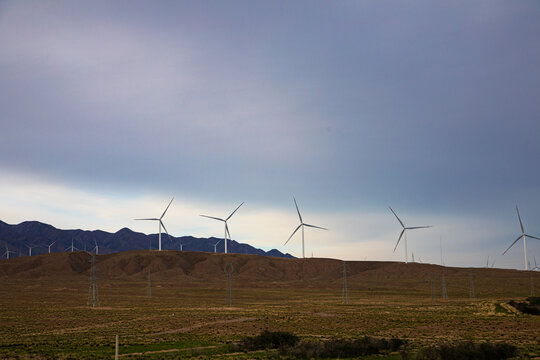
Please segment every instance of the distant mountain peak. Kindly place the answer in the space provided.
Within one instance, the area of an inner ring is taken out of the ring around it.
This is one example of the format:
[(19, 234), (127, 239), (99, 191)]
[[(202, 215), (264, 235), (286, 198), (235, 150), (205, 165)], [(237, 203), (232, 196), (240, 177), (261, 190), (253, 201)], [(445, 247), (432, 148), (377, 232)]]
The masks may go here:
[[(58, 229), (51, 225), (35, 221), (25, 221), (16, 225), (10, 225), (0, 221), (0, 244), (3, 248), (6, 244), (11, 249), (20, 249), (22, 254), (26, 254), (26, 244), (34, 244), (39, 246), (32, 250), (32, 254), (35, 255), (47, 253), (50, 245), (51, 252), (60, 252), (71, 251), (72, 241), (74, 250), (94, 250), (96, 243), (99, 247), (99, 254), (113, 253), (134, 250), (143, 250), (154, 249), (158, 248), (157, 239), (158, 234), (146, 234), (134, 231), (125, 227), (114, 233), (97, 230), (92, 231), (77, 229), (64, 230)], [(180, 244), (183, 251), (191, 251), (214, 252), (214, 244), (223, 239), (214, 237), (206, 238), (197, 238), (192, 236), (170, 237), (162, 234), (162, 250), (180, 250)], [(267, 252), (247, 244), (232, 240), (228, 245), (228, 253), (253, 254), (276, 257), (293, 257), (289, 254), (284, 254), (275, 249)], [(220, 253), (224, 253), (224, 244), (222, 240), (217, 246), (216, 250)]]

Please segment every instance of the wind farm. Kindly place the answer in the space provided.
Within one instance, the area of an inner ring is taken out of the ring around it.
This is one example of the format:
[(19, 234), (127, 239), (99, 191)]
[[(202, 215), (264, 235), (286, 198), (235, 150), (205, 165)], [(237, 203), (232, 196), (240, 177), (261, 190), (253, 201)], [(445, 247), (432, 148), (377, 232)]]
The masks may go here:
[(103, 1), (0, 1), (0, 248), (0, 359), (363, 359), (367, 360), (540, 359), (540, 271), (537, 259), (540, 253), (540, 132), (539, 11), (537, 2), (499, 0), (459, 2), (347, 1)]

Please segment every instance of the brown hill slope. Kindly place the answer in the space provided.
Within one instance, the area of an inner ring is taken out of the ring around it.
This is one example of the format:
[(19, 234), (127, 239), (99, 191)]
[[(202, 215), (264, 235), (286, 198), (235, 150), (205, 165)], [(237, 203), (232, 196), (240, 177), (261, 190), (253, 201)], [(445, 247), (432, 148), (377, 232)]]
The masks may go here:
[[(343, 261), (334, 259), (313, 258), (303, 259), (288, 259), (239, 254), (218, 254), (201, 252), (157, 251), (140, 250), (96, 256), (98, 278), (123, 281), (144, 281), (149, 271), (155, 281), (182, 283), (204, 286), (223, 282), (225, 265), (232, 262), (235, 270), (233, 276), (236, 286), (243, 287), (254, 287), (295, 286), (306, 287), (339, 288), (343, 283)], [(429, 264), (370, 261), (347, 261), (348, 284), (351, 289), (390, 291), (418, 291), (425, 292), (431, 287), (431, 280), (439, 293), (441, 286), (441, 276), (444, 271), (449, 290), (466, 294), (470, 288), (470, 277), (473, 272), (476, 290), (483, 291), (487, 289), (494, 294), (519, 293), (525, 295), (529, 292), (531, 274), (535, 283), (540, 285), (540, 274), (507, 269), (461, 268), (444, 267)], [(0, 261), (0, 277), (7, 277), (11, 279), (46, 279), (89, 278), (91, 253), (83, 252), (49, 254), (30, 257), (23, 257)]]

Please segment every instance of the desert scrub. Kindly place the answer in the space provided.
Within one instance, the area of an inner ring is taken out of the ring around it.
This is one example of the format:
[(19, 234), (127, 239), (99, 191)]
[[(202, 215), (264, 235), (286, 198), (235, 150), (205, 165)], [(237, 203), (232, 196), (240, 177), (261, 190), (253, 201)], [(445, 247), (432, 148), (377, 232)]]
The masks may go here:
[(421, 349), (416, 356), (416, 360), (485, 360), (493, 360), (506, 359), (517, 355), (517, 348), (512, 345), (501, 343), (488, 343), (490, 342), (476, 344), (472, 342), (460, 342), (462, 343), (452, 344), (445, 343), (434, 346)]
[(283, 355), (301, 358), (343, 358), (356, 357), (377, 354), (386, 354), (397, 351), (407, 342), (397, 338), (386, 339), (364, 336), (363, 338), (355, 339), (340, 339), (336, 338), (325, 341), (301, 341), (295, 347), (281, 348), (279, 352)]
[(277, 331), (279, 332), (272, 332), (265, 330), (256, 336), (244, 338), (241, 342), (231, 347), (238, 351), (249, 351), (269, 349), (276, 349), (286, 347), (290, 347), (294, 346), (299, 342), (299, 338), (295, 335), (291, 333), (287, 332)]
[(517, 302), (513, 300), (511, 300), (508, 304), (519, 311), (520, 312), (524, 314), (535, 315), (540, 315), (540, 302), (539, 298), (531, 297), (530, 297), (525, 300), (528, 302)]

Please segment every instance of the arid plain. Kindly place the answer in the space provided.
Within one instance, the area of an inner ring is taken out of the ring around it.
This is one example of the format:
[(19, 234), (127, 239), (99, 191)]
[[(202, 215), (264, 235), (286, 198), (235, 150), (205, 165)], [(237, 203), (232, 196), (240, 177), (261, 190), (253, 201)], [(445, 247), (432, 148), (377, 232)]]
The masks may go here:
[[(115, 335), (120, 335), (120, 358), (182, 358), (186, 357), (255, 358), (279, 357), (277, 351), (234, 352), (231, 345), (245, 337), (259, 334), (263, 330), (291, 332), (304, 339), (357, 338), (366, 335), (385, 338), (398, 337), (407, 341), (406, 350), (412, 355), (418, 348), (445, 341), (502, 342), (518, 346), (520, 357), (540, 356), (540, 317), (518, 313), (505, 303), (512, 299), (521, 300), (530, 295), (532, 278), (533, 291), (539, 292), (540, 276), (539, 272), (480, 268), (453, 268), (427, 264), (365, 261), (347, 262), (348, 305), (343, 303), (343, 261), (328, 259), (284, 259), (249, 255), (167, 251), (135, 251), (96, 256), (99, 307), (88, 307), (91, 255), (85, 252), (65, 253), (16, 258), (0, 262), (0, 358), (113, 358)], [(224, 269), (227, 263), (235, 264), (232, 278), (233, 306), (227, 305), (226, 276)], [(448, 300), (441, 299), (443, 272), (445, 277)], [(471, 270), (474, 281), (474, 298), (471, 298)], [(401, 354), (393, 353), (385, 357), (399, 359)]]

